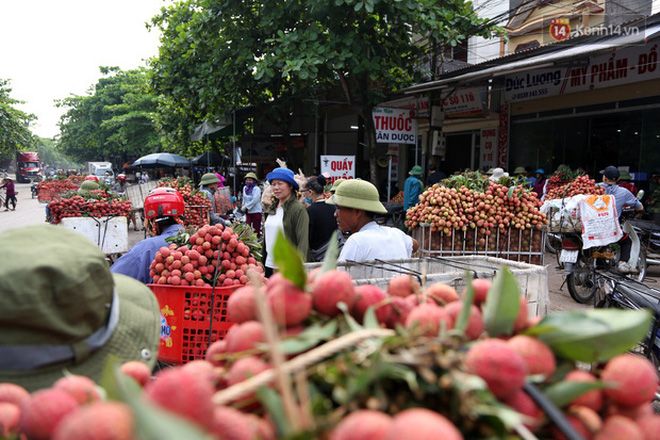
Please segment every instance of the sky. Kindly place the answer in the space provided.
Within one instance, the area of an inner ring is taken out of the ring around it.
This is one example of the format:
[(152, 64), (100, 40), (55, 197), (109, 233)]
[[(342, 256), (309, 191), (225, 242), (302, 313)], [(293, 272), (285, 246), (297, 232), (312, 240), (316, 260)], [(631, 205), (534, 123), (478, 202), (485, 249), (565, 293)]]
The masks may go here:
[(30, 127), (34, 134), (42, 137), (51, 138), (59, 134), (58, 122), (65, 109), (55, 107), (55, 101), (74, 95), (83, 96), (102, 77), (98, 66), (117, 66), (124, 71), (146, 66), (146, 59), (157, 55), (159, 35), (156, 30), (148, 31), (145, 24), (160, 11), (160, 7), (172, 4), (170, 0), (0, 0), (0, 79), (10, 80), (11, 98), (26, 102), (16, 106), (19, 110), (37, 115), (38, 121)]

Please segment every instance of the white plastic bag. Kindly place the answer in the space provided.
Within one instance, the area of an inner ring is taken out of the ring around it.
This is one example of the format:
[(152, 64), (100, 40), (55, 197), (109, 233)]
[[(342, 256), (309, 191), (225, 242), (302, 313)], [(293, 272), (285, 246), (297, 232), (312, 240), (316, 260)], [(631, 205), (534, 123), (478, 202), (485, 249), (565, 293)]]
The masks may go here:
[(580, 201), (579, 206), (582, 225), (582, 231), (583, 249), (610, 244), (618, 241), (624, 236), (616, 213), (614, 197), (607, 195), (592, 195)]

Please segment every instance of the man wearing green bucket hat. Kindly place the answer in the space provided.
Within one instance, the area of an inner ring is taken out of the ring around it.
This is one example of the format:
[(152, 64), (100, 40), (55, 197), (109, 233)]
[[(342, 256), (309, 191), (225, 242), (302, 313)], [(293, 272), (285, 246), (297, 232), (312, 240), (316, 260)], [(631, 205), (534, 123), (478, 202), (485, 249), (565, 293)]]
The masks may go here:
[(419, 202), (419, 197), (423, 191), (423, 187), (421, 179), (423, 172), (422, 167), (416, 164), (409, 172), (410, 177), (407, 178), (404, 185), (404, 202), (403, 207), (405, 212), (406, 211)]
[(96, 245), (77, 232), (51, 225), (38, 225), (0, 233), (0, 248), (13, 251), (0, 253), (0, 382), (15, 383), (31, 391), (49, 387), (58, 379), (69, 373), (87, 376), (98, 382), (109, 359), (114, 358), (119, 362), (140, 361), (152, 368), (157, 358), (161, 322), (158, 301), (146, 286), (126, 276), (111, 274), (103, 254)]
[(363, 261), (379, 259), (397, 259), (410, 258), (413, 251), (418, 247), (418, 243), (398, 229), (379, 225), (374, 220), (375, 214), (384, 214), (388, 211), (379, 200), (379, 194), (377, 188), (368, 181), (350, 179), (343, 182), (326, 202), (336, 206), (335, 215), (339, 229), (343, 232), (351, 234), (345, 243), (337, 261)]
[(208, 199), (212, 202), (212, 208), (209, 212), (211, 226), (220, 223), (225, 225), (225, 221), (218, 215), (216, 213), (217, 208), (215, 200), (214, 195), (221, 181), (215, 173), (207, 173), (202, 176), (200, 183), (200, 190), (205, 196)]

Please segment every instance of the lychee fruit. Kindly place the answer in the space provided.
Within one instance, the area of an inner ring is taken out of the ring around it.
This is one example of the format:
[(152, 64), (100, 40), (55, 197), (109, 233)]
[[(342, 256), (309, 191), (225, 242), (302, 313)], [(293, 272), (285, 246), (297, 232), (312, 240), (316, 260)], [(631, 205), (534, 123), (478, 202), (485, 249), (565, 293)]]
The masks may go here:
[(220, 367), (224, 366), (225, 361), (219, 357), (227, 352), (227, 343), (225, 339), (214, 341), (209, 347), (205, 355), (205, 360), (210, 361), (215, 367)]
[(648, 416), (641, 419), (637, 420), (637, 424), (644, 436), (644, 440), (654, 440), (658, 438), (658, 433), (660, 433), (660, 415), (651, 415), (653, 416)]
[(211, 384), (214, 388), (220, 379), (219, 373), (211, 362), (205, 361), (207, 360), (198, 359), (187, 363), (182, 366), (183, 371), (207, 380)]
[(24, 388), (18, 385), (11, 383), (0, 383), (0, 402), (6, 402), (13, 403), (19, 406), (24, 402), (30, 399), (30, 393)]
[(544, 424), (544, 412), (524, 390), (520, 390), (503, 402), (521, 414), (527, 417), (524, 422), (525, 426), (532, 431), (538, 430)]
[(355, 288), (351, 277), (346, 271), (331, 270), (317, 276), (313, 285), (312, 296), (314, 309), (320, 313), (333, 318), (341, 312), (336, 305), (340, 302), (344, 302), (348, 308), (352, 305), (355, 295)]
[(502, 400), (512, 396), (523, 388), (527, 371), (527, 367), (523, 358), (504, 341), (497, 339), (488, 339), (475, 343), (467, 353), (464, 362), (467, 371), (480, 377), (485, 381), (491, 391), (498, 399)]
[(332, 431), (330, 435), (330, 440), (385, 440), (390, 430), (393, 420), (389, 415), (379, 411), (364, 409), (352, 412), (339, 423)]
[[(491, 280), (480, 278), (474, 278), (471, 283), (475, 292), (473, 304), (480, 307), (485, 300), (488, 292), (492, 284)], [(465, 298), (467, 290), (467, 288), (465, 288), (462, 293), (462, 298)]]
[(212, 424), (210, 431), (220, 439), (243, 440), (252, 440), (257, 438), (258, 432), (258, 426), (253, 419), (246, 414), (233, 408), (224, 406), (218, 406), (214, 408)]
[(444, 323), (446, 330), (450, 330), (453, 326), (453, 320), (443, 307), (441, 307), (435, 304), (427, 303), (429, 304), (422, 304), (415, 307), (408, 313), (405, 324), (406, 328), (410, 328), (416, 324), (418, 329), (422, 330), (424, 335), (432, 337), (438, 336), (442, 323)]
[(79, 375), (71, 375), (60, 378), (54, 383), (52, 388), (56, 389), (60, 389), (70, 394), (82, 405), (100, 400), (100, 395), (96, 383), (88, 377)]
[(644, 440), (644, 436), (642, 432), (635, 422), (625, 417), (617, 415), (613, 415), (605, 419), (601, 430), (597, 432), (593, 439), (596, 440), (619, 440), (623, 439), (630, 440)]
[(20, 416), (20, 409), (18, 405), (8, 402), (0, 402), (0, 438), (13, 438), (18, 431)]
[(214, 389), (208, 380), (185, 371), (181, 368), (170, 368), (159, 372), (151, 383), (145, 388), (144, 395), (148, 400), (205, 428), (210, 428), (213, 417), (213, 405), (211, 400), (214, 393)]
[(527, 302), (525, 298), (521, 296), (519, 299), (520, 304), (518, 313), (514, 322), (513, 329), (513, 333), (516, 334), (521, 332), (529, 327), (528, 319), (529, 317)]
[(256, 319), (257, 315), (256, 304), (256, 291), (252, 285), (242, 287), (231, 293), (227, 302), (227, 311), (230, 320), (235, 323), (241, 323), (247, 321)]
[(130, 361), (121, 365), (120, 372), (134, 379), (140, 386), (144, 387), (151, 379), (151, 371), (149, 367), (145, 364), (139, 361)]
[(229, 371), (229, 380), (228, 382), (230, 386), (244, 381), (266, 370), (270, 369), (270, 365), (261, 359), (255, 356), (249, 356), (238, 359), (234, 362)]
[(52, 440), (58, 440), (134, 440), (135, 421), (129, 406), (123, 403), (107, 401), (109, 402), (97, 402), (76, 411), (64, 418), (55, 430)]
[(19, 431), (31, 440), (49, 440), (52, 436), (58, 424), (69, 414), (77, 410), (79, 406), (78, 401), (70, 394), (63, 390), (50, 388), (38, 391), (32, 394), (30, 399), (21, 405), (21, 412), (19, 426)]
[(529, 375), (541, 375), (548, 379), (553, 375), (556, 369), (556, 359), (550, 347), (538, 339), (524, 335), (516, 335), (507, 341), (507, 344), (517, 352), (524, 360), (527, 366)]
[[(468, 322), (467, 326), (465, 330), (465, 335), (471, 340), (476, 340), (484, 331), (484, 324), (482, 314), (478, 307), (477, 307), (472, 304), (470, 307)], [(459, 316), (463, 307), (463, 301), (452, 301), (445, 306), (444, 308), (448, 315), (451, 317), (455, 327)]]
[[(602, 389), (594, 389), (583, 394), (573, 400), (572, 404), (588, 407), (597, 412), (603, 407), (604, 397)], [(598, 379), (590, 373), (582, 370), (578, 369), (571, 371), (565, 376), (564, 381), (571, 382), (596, 382)]]
[(386, 439), (389, 440), (400, 440), (404, 439), (417, 440), (435, 440), (439, 439), (448, 440), (462, 440), (463, 436), (457, 428), (447, 418), (440, 414), (430, 410), (422, 408), (412, 408), (399, 412), (393, 419), (391, 428)]
[(359, 322), (363, 322), (364, 315), (369, 307), (374, 307), (377, 320), (381, 323), (386, 322), (392, 310), (392, 306), (386, 301), (388, 298), (387, 294), (377, 286), (369, 284), (365, 284), (355, 287), (355, 300), (351, 308), (351, 315)]
[(623, 406), (612, 403), (608, 404), (606, 413), (608, 416), (615, 415), (620, 415), (628, 418), (632, 420), (638, 420), (643, 418), (654, 414), (654, 411), (652, 402), (646, 402), (639, 405), (633, 406)]
[(399, 297), (391, 297), (390, 299), (392, 308), (389, 316), (386, 321), (387, 328), (395, 328), (397, 323), (404, 325), (408, 314), (415, 306), (413, 302), (409, 301), (405, 298)]
[(301, 323), (308, 317), (312, 307), (312, 298), (310, 294), (303, 291), (287, 280), (273, 284), (272, 280), (268, 287), (267, 297), (275, 322), (281, 326), (295, 326)]
[(610, 359), (607, 363), (601, 375), (601, 380), (612, 383), (614, 388), (607, 388), (604, 390), (605, 396), (620, 405), (629, 406), (633, 406), (652, 401), (658, 388), (658, 374), (656, 369), (650, 361), (640, 356), (628, 354), (623, 354)]
[(265, 332), (263, 324), (258, 321), (247, 321), (242, 323), (233, 325), (227, 332), (225, 339), (227, 344), (225, 349), (229, 353), (236, 353), (255, 349), (259, 343), (265, 342)]
[(395, 277), (390, 280), (387, 291), (390, 295), (395, 296), (404, 297), (416, 292), (419, 291), (420, 287), (419, 283), (412, 276), (407, 274), (403, 274)]
[[(566, 410), (565, 418), (573, 427), (576, 432), (583, 438), (588, 440), (594, 437), (592, 436), (602, 428), (602, 420), (598, 413), (591, 409), (583, 406), (573, 405)], [(553, 425), (551, 431), (553, 435), (552, 438), (559, 440), (567, 440), (567, 438), (559, 428), (555, 425)]]
[(426, 294), (437, 302), (441, 305), (444, 305), (459, 300), (459, 296), (457, 291), (451, 286), (447, 284), (443, 283), (434, 283), (426, 288)]

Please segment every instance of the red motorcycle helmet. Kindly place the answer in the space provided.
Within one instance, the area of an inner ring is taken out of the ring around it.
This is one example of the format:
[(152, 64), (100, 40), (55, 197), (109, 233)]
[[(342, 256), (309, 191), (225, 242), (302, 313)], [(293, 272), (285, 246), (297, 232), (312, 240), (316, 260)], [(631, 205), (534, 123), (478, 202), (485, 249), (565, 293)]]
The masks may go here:
[(185, 207), (184, 200), (181, 194), (176, 189), (164, 187), (152, 190), (145, 199), (144, 204), (144, 210), (145, 218), (148, 219), (171, 216), (172, 217), (176, 217), (180, 216), (184, 213)]
[(126, 175), (124, 174), (119, 174), (118, 176), (117, 174), (117, 179), (120, 180), (121, 180), (125, 181), (126, 179)]
[(84, 178), (84, 181), (92, 181), (99, 182), (99, 180), (97, 176), (93, 175), (89, 175)]

